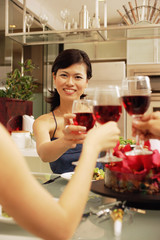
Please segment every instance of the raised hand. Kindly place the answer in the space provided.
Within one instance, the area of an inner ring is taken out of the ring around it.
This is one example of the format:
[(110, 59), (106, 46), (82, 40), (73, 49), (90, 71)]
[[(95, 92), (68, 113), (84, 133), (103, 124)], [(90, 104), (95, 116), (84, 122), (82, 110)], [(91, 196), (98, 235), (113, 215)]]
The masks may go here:
[(139, 132), (139, 135), (141, 139), (145, 140), (153, 138), (160, 139), (160, 112), (158, 111), (150, 114), (144, 115), (141, 119), (141, 121), (133, 121), (132, 124), (132, 135), (135, 136), (138, 129)]
[(70, 144), (72, 148), (76, 147), (76, 144), (82, 144), (84, 140), (86, 137), (86, 127), (82, 126), (77, 126), (73, 124), (73, 119), (75, 116), (75, 114), (64, 114), (64, 127), (63, 132), (64, 136), (64, 140), (68, 142), (68, 144)]

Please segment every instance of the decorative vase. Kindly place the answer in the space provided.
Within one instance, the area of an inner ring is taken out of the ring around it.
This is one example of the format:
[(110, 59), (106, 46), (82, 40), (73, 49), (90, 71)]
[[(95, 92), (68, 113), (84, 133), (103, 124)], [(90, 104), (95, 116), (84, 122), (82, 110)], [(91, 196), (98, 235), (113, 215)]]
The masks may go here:
[(13, 130), (22, 130), (22, 117), (23, 115), (27, 115), (31, 116), (33, 112), (33, 102), (31, 101), (27, 101), (16, 99), (6, 98), (4, 97), (0, 98), (0, 121), (10, 132)]

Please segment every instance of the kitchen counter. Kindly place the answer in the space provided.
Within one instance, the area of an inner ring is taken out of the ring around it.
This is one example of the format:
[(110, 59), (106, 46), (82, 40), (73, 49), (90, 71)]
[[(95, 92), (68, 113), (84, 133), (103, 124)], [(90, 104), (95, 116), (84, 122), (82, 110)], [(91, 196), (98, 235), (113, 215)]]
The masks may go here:
[(30, 171), (34, 172), (47, 173), (52, 173), (52, 172), (49, 166), (49, 163), (45, 162), (43, 162), (40, 158), (38, 154), (35, 146), (33, 146), (29, 148), (19, 148), (20, 151), (24, 157), (28, 166), (30, 170)]
[[(125, 215), (123, 221), (122, 233), (121, 238), (115, 238), (113, 232), (113, 221), (110, 217), (107, 221), (107, 219), (99, 218), (98, 219), (96, 215), (92, 215), (87, 218), (82, 220), (79, 226), (72, 239), (73, 240), (83, 239), (84, 240), (94, 239), (101, 240), (139, 240), (143, 239), (148, 240), (152, 239), (155, 240), (160, 240), (160, 234), (159, 228), (160, 210), (146, 210), (145, 214), (134, 212), (130, 214)], [(16, 224), (9, 224), (0, 222), (0, 240), (4, 239), (11, 240), (19, 240), (17, 239), (24, 240), (34, 240), (39, 239), (24, 230)], [(115, 199), (104, 197), (91, 192), (89, 194), (88, 201), (86, 206), (85, 213), (91, 210), (98, 209), (101, 205), (115, 201)], [(54, 197), (59, 198), (65, 187), (68, 181), (62, 178), (58, 178), (55, 182), (45, 185), (43, 185)]]

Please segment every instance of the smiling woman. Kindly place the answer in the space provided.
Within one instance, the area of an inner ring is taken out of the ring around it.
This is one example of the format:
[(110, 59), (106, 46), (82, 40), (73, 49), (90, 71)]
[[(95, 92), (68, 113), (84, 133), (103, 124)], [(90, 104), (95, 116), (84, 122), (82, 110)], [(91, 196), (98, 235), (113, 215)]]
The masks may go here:
[[(39, 155), (44, 162), (49, 162), (51, 168), (54, 173), (59, 173), (70, 172), (74, 171), (75, 166), (71, 163), (77, 161), (78, 161), (82, 148), (83, 142), (86, 136), (86, 128), (78, 125), (77, 126), (73, 125), (73, 119), (75, 116), (72, 112), (73, 101), (84, 97), (86, 95), (83, 94), (85, 89), (88, 85), (88, 81), (92, 76), (92, 69), (89, 57), (85, 52), (77, 49), (67, 49), (60, 53), (55, 60), (53, 64), (52, 69), (53, 78), (55, 89), (51, 92), (51, 96), (47, 98), (47, 102), (51, 104), (51, 112), (47, 114), (40, 116), (34, 123), (33, 129), (37, 145), (37, 151)], [(69, 127), (65, 128), (66, 124)]]

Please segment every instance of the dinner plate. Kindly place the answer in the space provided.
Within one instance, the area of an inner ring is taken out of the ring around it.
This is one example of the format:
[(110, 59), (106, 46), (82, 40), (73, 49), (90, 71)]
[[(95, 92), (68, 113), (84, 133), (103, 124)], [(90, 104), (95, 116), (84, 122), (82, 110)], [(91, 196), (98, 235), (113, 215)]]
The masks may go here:
[(0, 216), (0, 222), (3, 223), (12, 224), (16, 224), (16, 223), (12, 217), (8, 217)]
[(74, 173), (75, 172), (68, 172), (61, 174), (61, 176), (63, 179), (70, 180), (72, 177)]
[(49, 173), (45, 173), (35, 172), (31, 172), (31, 173), (36, 179), (39, 183), (43, 183), (49, 180), (51, 176), (51, 174)]

